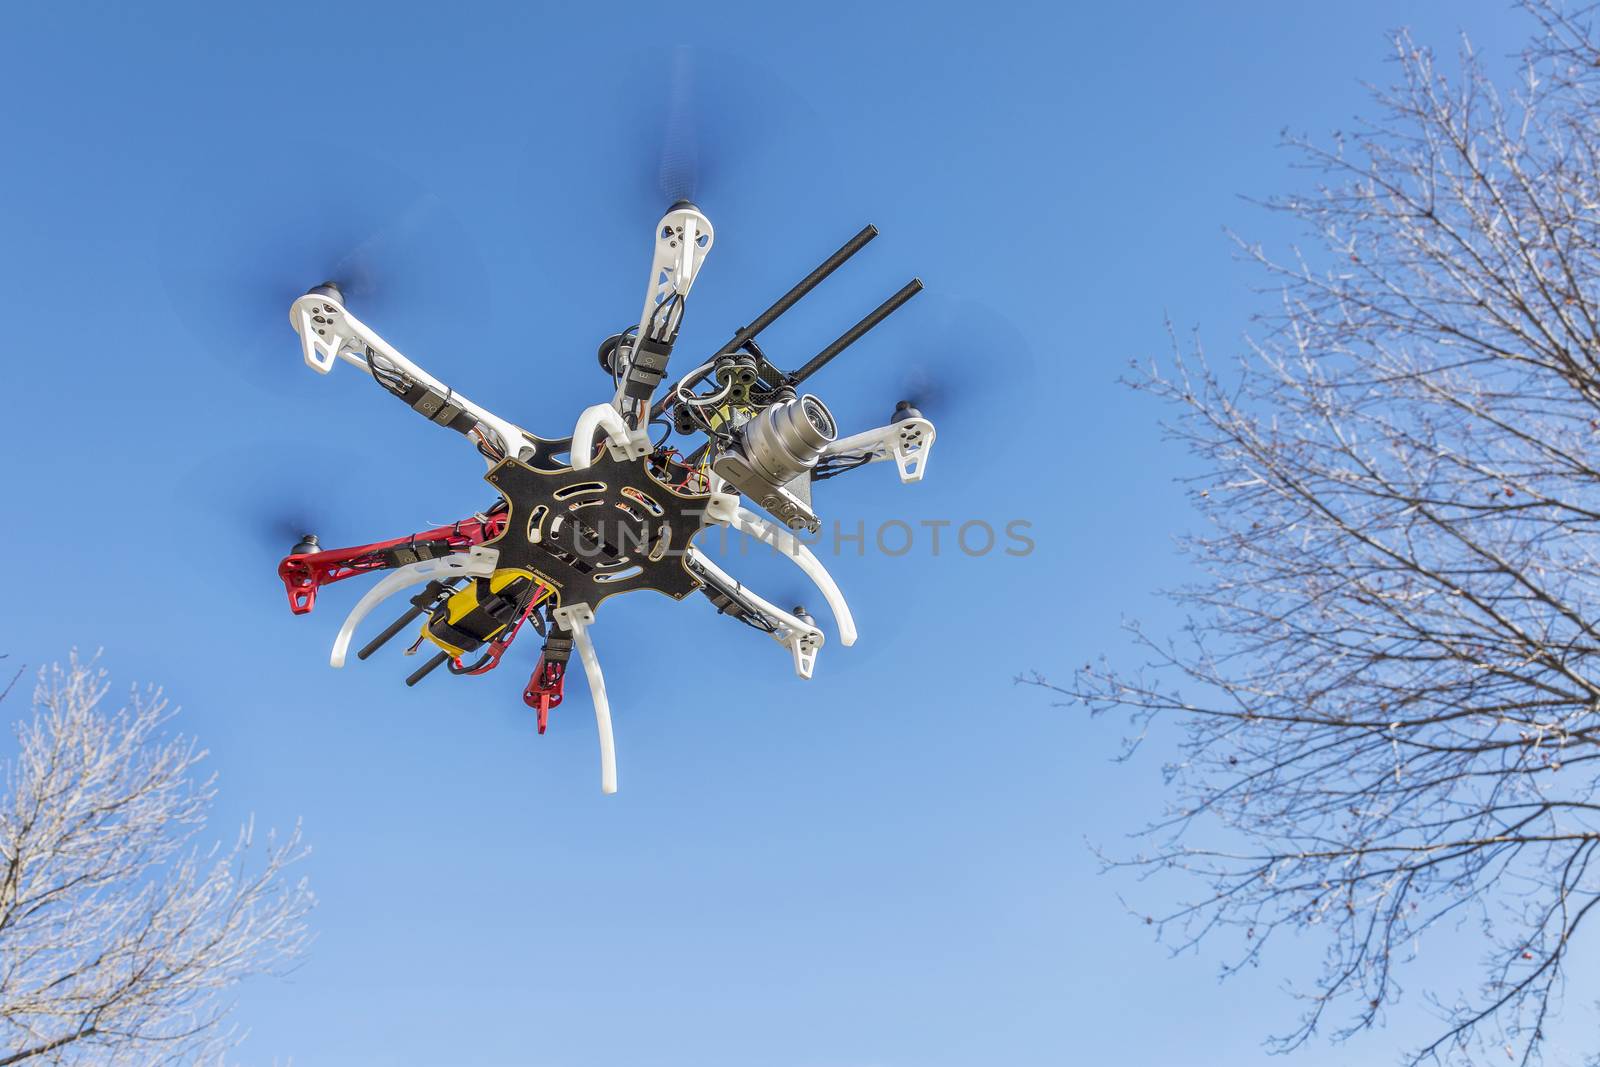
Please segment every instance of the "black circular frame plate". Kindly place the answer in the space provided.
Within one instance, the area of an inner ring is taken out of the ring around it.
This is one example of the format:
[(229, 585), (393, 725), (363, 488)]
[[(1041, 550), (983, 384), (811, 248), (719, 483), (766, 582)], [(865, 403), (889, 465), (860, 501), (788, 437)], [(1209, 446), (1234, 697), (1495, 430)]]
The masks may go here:
[(709, 494), (679, 492), (649, 474), (647, 459), (617, 461), (604, 449), (587, 469), (538, 469), (516, 459), (504, 459), (484, 475), (507, 501), (510, 517), (502, 534), (485, 545), (499, 550), (498, 567), (523, 569), (555, 589), (562, 607), (586, 602), (594, 610), (610, 596), (649, 588), (680, 601), (702, 585), (686, 568), (686, 553), (697, 532), (706, 525)]

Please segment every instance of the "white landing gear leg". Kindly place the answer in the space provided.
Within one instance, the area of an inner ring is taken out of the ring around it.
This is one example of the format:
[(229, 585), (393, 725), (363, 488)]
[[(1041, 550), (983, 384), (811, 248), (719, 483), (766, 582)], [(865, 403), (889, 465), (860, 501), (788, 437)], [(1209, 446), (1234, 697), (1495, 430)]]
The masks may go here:
[(559, 624), (570, 631), (585, 671), (595, 712), (600, 749), (602, 792), (609, 795), (617, 792), (617, 777), (613, 731), (609, 705), (603, 677), (589, 632), (595, 617), (588, 604), (576, 604), (569, 607), (557, 608), (553, 614)]
[(820, 591), (835, 617), (842, 646), (852, 646), (857, 638), (857, 632), (853, 617), (842, 593), (824, 566), (809, 549), (788, 531), (780, 528), (742, 507), (738, 507), (734, 512), (732, 523), (735, 528), (762, 541), (789, 559), (807, 575)]
[(347, 617), (336, 638), (330, 658), (330, 666), (341, 669), (345, 664), (350, 644), (356, 629), (368, 614), (384, 600), (403, 589), (435, 579), (445, 581), (461, 577), (487, 577), (493, 573), (499, 556), (499, 549), (475, 546), (466, 553), (455, 553), (435, 559), (416, 562), (396, 569), (367, 591)]

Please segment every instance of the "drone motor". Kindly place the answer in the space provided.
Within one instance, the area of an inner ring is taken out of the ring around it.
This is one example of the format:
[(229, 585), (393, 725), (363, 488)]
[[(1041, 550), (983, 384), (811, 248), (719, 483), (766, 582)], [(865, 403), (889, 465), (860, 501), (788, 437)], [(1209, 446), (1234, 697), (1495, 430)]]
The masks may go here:
[[(754, 593), (693, 542), (708, 525), (726, 526), (777, 548), (808, 577), (831, 609), (841, 645), (854, 644), (857, 630), (847, 602), (820, 560), (787, 529), (820, 529), (812, 500), (813, 483), (880, 461), (892, 461), (903, 483), (921, 481), (936, 429), (905, 401), (887, 424), (842, 437), (826, 404), (798, 388), (922, 289), (915, 278), (791, 373), (779, 368), (763, 351), (757, 336), (878, 234), (870, 224), (656, 399), (678, 336), (687, 297), (713, 241), (710, 221), (692, 204), (678, 203), (657, 224), (648, 287), (638, 323), (606, 338), (596, 353), (615, 395), (582, 410), (570, 438), (543, 438), (473, 402), (410, 360), (350, 312), (337, 285), (325, 282), (293, 301), (288, 314), (307, 366), (324, 375), (339, 361), (351, 364), (430, 421), (468, 437), (488, 466), (485, 477), (501, 497), (481, 513), (408, 536), (347, 548), (325, 549), (309, 534), (298, 541), (277, 568), (294, 614), (312, 611), (319, 587), (357, 575), (388, 571), (354, 606), (334, 642), (329, 665), (343, 667), (357, 628), (380, 602), (411, 589), (408, 608), (355, 654), (363, 661), (408, 628), (418, 637), (407, 651), (429, 653), (405, 683), (413, 686), (440, 667), (457, 676), (492, 672), (525, 625), (544, 638), (543, 650), (522, 694), (543, 733), (551, 709), (562, 703), (567, 666), (578, 662), (588, 683), (600, 742), (602, 791), (616, 791), (616, 769), (609, 700), (591, 634), (596, 608), (613, 596), (645, 588), (679, 601), (701, 592), (720, 613), (767, 635), (788, 650), (797, 676), (810, 679), (825, 634), (805, 607), (786, 610)], [(673, 447), (672, 434), (703, 438), (693, 448)], [(777, 521), (769, 521), (740, 504), (740, 493)]]
[(889, 421), (892, 426), (910, 419), (923, 419), (922, 412), (908, 400), (902, 400), (897, 403)]

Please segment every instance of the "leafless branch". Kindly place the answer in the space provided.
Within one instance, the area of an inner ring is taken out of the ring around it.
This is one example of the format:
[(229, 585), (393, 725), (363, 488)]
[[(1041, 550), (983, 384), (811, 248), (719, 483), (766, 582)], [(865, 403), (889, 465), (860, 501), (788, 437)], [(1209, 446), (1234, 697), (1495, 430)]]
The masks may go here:
[(1412, 1061), (1470, 1062), (1488, 1047), (1528, 1064), (1538, 1059), (1574, 937), (1600, 898), (1600, 806), (1594, 773), (1600, 753), (1600, 44), (1590, 12), (1529, 0), (1537, 37), (1520, 60), (1514, 86), (1500, 88), (1468, 45), (1452, 78), (1405, 32), (1393, 38), (1398, 84), (1374, 93), (1374, 120), (1328, 144), (1290, 141), (1316, 179), (1316, 192), (1267, 202), (1305, 227), (1306, 249), (1281, 258), (1245, 241), (1238, 247), (1265, 272), (1273, 299), (1235, 367), (1216, 371), (1199, 346), (1174, 342), (1172, 358), (1133, 382), (1177, 409), (1169, 430), (1201, 465), (1189, 488), (1206, 529), (1184, 543), (1203, 579), (1171, 594), (1191, 620), (1174, 641), (1131, 629), (1148, 662), (1136, 671), (1091, 663), (1059, 687), (1040, 676), (1022, 679), (1092, 708), (1129, 714), (1140, 730), (1163, 714), (1182, 722), (1182, 757), (1168, 770), (1177, 798), (1169, 817), (1150, 829), (1155, 851), (1115, 863), (1195, 875), (1205, 891), (1152, 922), (1181, 948), (1212, 935), (1237, 936), (1230, 969), (1259, 960), (1272, 935), (1288, 929), (1326, 941), (1327, 953), (1298, 1025), (1276, 1043), (1292, 1049), (1325, 1028), (1337, 1039), (1374, 1025), (1399, 994), (1398, 974), (1426, 938), (1480, 937), (1485, 964), (1476, 998), (1439, 1004), (1446, 1026)]
[(305, 916), (313, 900), (303, 880), (291, 880), (287, 868), (306, 853), (298, 831), (254, 849), (252, 828), (244, 827), (230, 848), (198, 845), (215, 787), (195, 774), (204, 754), (188, 741), (162, 736), (171, 714), (159, 692), (136, 693), (127, 706), (110, 714), (101, 709), (107, 690), (104, 673), (74, 659), (44, 673), (34, 695), (34, 718), (18, 726), (18, 756), (7, 768), (0, 803), (0, 1067), (13, 1064), (188, 1064), (215, 1061), (239, 1036), (226, 1026), (226, 991), (248, 975), (282, 970), (306, 945)]

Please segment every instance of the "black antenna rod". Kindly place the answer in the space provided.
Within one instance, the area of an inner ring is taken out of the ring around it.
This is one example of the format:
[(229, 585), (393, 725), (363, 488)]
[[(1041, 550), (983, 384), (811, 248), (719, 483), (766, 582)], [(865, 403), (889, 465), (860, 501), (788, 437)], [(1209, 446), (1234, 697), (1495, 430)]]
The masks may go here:
[(923, 284), (917, 277), (913, 279), (787, 378), (787, 385), (796, 386), (819, 371), (847, 348), (902, 306), (923, 289)]
[(432, 608), (443, 595), (453, 591), (462, 579), (453, 579), (445, 583), (430, 581), (425, 588), (411, 599), (411, 608), (357, 653), (359, 660), (365, 660), (424, 612)]
[(756, 336), (858, 252), (880, 234), (873, 224), (868, 224), (751, 323), (739, 330), (731, 340), (719, 350), (719, 354), (731, 353)]
[[(868, 224), (748, 325), (736, 332), (732, 339), (719, 349), (712, 359), (734, 352), (753, 339), (871, 241), (880, 234), (873, 224)], [(652, 405), (652, 418), (659, 416), (665, 409), (675, 392), (675, 388), (669, 388), (665, 396)]]

